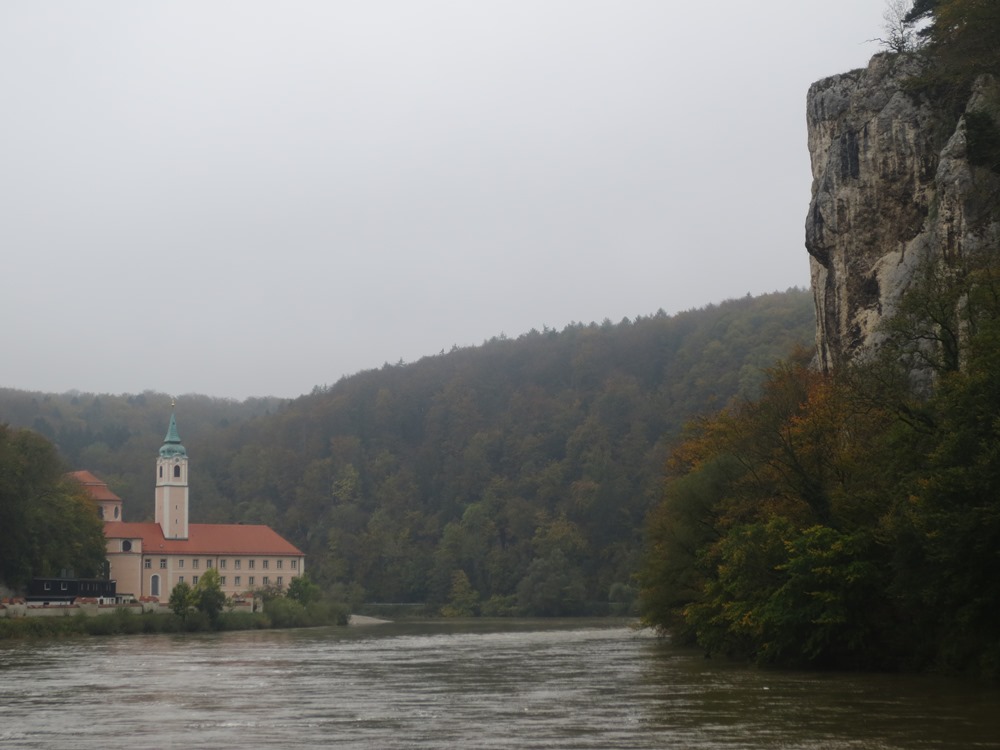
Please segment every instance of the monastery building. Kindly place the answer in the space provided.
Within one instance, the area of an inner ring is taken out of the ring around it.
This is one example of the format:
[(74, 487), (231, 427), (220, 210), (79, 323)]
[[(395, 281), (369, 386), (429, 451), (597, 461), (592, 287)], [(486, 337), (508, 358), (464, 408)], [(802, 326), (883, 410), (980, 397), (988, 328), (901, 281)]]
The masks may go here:
[(118, 595), (167, 600), (174, 586), (183, 581), (194, 587), (205, 570), (218, 569), (222, 590), (228, 596), (240, 595), (263, 586), (287, 587), (291, 579), (304, 573), (305, 554), (268, 526), (235, 524), (189, 524), (188, 457), (178, 435), (175, 417), (171, 414), (168, 430), (156, 462), (154, 522), (122, 522), (122, 500), (89, 471), (79, 471), (72, 474), (84, 487), (95, 501), (104, 523), (110, 578), (116, 580)]

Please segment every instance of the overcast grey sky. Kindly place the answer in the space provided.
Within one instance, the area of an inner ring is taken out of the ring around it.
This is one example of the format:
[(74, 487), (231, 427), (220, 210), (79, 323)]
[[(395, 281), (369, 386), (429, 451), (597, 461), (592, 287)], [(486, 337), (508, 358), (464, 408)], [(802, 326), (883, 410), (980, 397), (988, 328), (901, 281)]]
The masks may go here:
[(298, 395), (351, 373), (537, 328), (679, 311), (734, 297), (809, 284), (803, 229), (810, 188), (804, 109), (811, 81), (864, 65), (875, 51), (884, 5), (878, 0), (780, 0), (762, 4), (661, 0), (272, 0), (133, 2), (1, 0), (0, 13), (0, 248), (2, 263), (0, 386), (47, 391), (206, 393), (213, 396)]

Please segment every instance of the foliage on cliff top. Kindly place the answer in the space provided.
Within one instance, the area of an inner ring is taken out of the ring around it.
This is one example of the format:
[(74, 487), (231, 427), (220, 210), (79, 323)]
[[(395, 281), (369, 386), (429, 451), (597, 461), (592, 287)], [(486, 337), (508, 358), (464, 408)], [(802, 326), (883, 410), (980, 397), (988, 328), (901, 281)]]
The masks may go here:
[(936, 68), (935, 74), (939, 79), (956, 83), (968, 82), (982, 73), (1000, 75), (1000, 4), (993, 0), (916, 0), (905, 20), (912, 25), (928, 20), (929, 24), (918, 33), (928, 41), (925, 48)]

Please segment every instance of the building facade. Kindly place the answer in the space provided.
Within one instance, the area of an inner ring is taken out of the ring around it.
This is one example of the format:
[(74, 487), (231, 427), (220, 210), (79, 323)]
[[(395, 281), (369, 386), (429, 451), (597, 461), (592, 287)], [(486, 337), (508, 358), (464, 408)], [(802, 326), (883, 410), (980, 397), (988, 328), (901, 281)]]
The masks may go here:
[(236, 524), (195, 524), (189, 522), (188, 457), (178, 435), (175, 417), (171, 414), (168, 431), (155, 463), (154, 522), (122, 522), (122, 501), (90, 472), (77, 472), (73, 474), (95, 500), (104, 520), (110, 578), (116, 581), (118, 595), (166, 601), (177, 584), (183, 582), (195, 587), (206, 570), (217, 569), (223, 592), (228, 596), (239, 596), (265, 586), (286, 588), (290, 581), (305, 572), (305, 554), (268, 526)]

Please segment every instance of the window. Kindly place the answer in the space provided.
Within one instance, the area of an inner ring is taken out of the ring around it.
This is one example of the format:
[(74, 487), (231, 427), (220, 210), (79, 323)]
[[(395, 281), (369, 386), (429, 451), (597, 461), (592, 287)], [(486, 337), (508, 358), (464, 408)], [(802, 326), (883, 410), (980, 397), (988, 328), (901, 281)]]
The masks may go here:
[(291, 565), (291, 569), (293, 570), (297, 570), (298, 564), (298, 560), (294, 559), (290, 560)]
[(150, 594), (153, 596), (158, 597), (160, 593), (160, 579), (159, 575), (152, 575), (150, 581)]
[(222, 586), (226, 586), (226, 576), (221, 576), (220, 579), (220, 585)]
[(281, 587), (283, 586), (283, 578), (282, 576), (278, 576), (276, 580), (278, 586)]
[(182, 575), (181, 574), (178, 578), (178, 583), (184, 583), (184, 576)]
[(151, 559), (148, 558), (144, 560), (144, 568), (147, 569), (151, 569)]
[(66, 591), (67, 589), (67, 583), (65, 582), (61, 582), (60, 587), (60, 588), (62, 591)]
[(175, 465), (174, 467), (173, 476), (178, 479), (181, 475), (181, 470), (179, 465)]
[(198, 569), (199, 567), (199, 559), (193, 559), (192, 562), (192, 568), (194, 569)]
[(192, 583), (193, 585), (197, 585), (198, 584), (199, 576), (195, 576), (192, 576)]
[(51, 590), (51, 583), (49, 582), (45, 582), (44, 585), (44, 590), (47, 591)]
[(117, 506), (114, 506), (114, 511), (113, 515), (116, 520), (119, 518), (120, 512), (119, 506), (115, 505)]
[(225, 559), (220, 559), (219, 564), (219, 568), (222, 569), (226, 569), (227, 565), (227, 560)]
[(167, 567), (167, 559), (162, 557), (159, 561), (159, 565), (160, 569), (166, 569)]
[(206, 563), (205, 567), (208, 568), (212, 568), (212, 560), (210, 559), (206, 559)]
[(105, 517), (104, 506), (98, 506), (98, 516), (102, 521)]
[(283, 560), (277, 560), (276, 563), (276, 568), (278, 569), (282, 569), (283, 567)]
[(178, 562), (178, 568), (184, 569), (184, 559), (179, 559)]
[(123, 540), (121, 544), (121, 548), (123, 552), (132, 552), (132, 544), (131, 540)]
[(241, 569), (241, 561), (240, 559), (236, 559), (235, 561), (234, 559), (234, 568), (238, 570)]
[(163, 476), (163, 468), (161, 465), (159, 468), (159, 477), (162, 478)]
[(255, 580), (254, 576), (249, 576), (248, 581), (248, 585), (252, 586), (255, 584)]
[(269, 560), (266, 559), (262, 561), (262, 565), (263, 569), (268, 569), (269, 567)]
[(241, 576), (235, 576), (234, 581), (234, 585), (236, 586), (240, 586), (241, 584)]
[(248, 568), (250, 569), (254, 569), (255, 567), (255, 560), (252, 559), (248, 561)]

